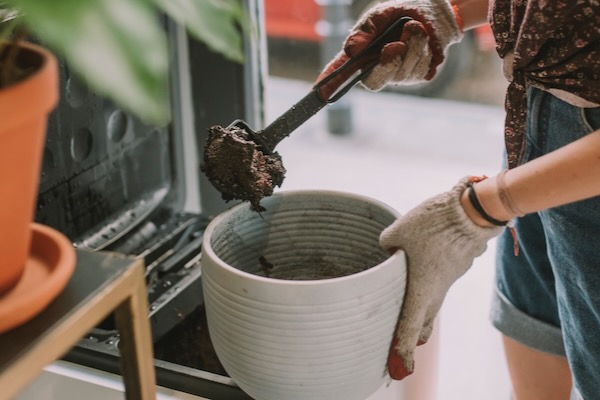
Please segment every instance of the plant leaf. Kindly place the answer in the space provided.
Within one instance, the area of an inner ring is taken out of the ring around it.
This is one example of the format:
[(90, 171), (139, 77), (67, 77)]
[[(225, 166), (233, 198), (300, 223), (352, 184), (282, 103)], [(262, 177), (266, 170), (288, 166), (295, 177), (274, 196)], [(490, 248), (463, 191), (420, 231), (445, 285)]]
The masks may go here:
[(154, 0), (157, 6), (166, 14), (180, 24), (186, 27), (189, 33), (215, 51), (222, 54), (228, 59), (239, 62), (243, 61), (242, 38), (240, 28), (244, 26), (243, 12), (239, 0)]
[(39, 0), (9, 0), (11, 6), (23, 12), (25, 21), (31, 30), (38, 34), (43, 43), (59, 54), (64, 56), (70, 67), (83, 77), (94, 90), (110, 97), (125, 108), (149, 122), (163, 124), (169, 117), (167, 76), (168, 60), (165, 35), (149, 0), (59, 0), (55, 1)]

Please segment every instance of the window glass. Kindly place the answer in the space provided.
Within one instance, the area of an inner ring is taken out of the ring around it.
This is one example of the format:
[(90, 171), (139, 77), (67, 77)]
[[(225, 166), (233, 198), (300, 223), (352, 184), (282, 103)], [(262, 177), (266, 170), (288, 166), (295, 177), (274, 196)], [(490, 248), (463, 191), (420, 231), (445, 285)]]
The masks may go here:
[[(304, 80), (310, 83), (314, 80), (323, 65), (332, 58), (341, 47), (344, 36), (370, 2), (358, 0), (331, 0), (323, 3), (328, 5), (320, 6), (316, 0), (265, 0), (265, 13), (268, 48), (269, 73), (273, 76)], [(431, 98), (439, 98), (491, 105), (502, 105), (506, 83), (502, 75), (500, 63), (495, 51), (495, 43), (489, 26), (485, 25), (467, 32), (461, 42), (450, 46), (447, 51), (445, 61), (432, 81), (422, 84), (386, 88), (385, 91)]]
[[(358, 85), (336, 103), (328, 105), (294, 131), (276, 147), (287, 171), (281, 190), (312, 189), (337, 190), (365, 195), (385, 202), (403, 214), (430, 196), (449, 190), (464, 175), (495, 175), (501, 168), (503, 151), (504, 93), (506, 86), (489, 28), (485, 27), (467, 33), (462, 42), (449, 47), (447, 58), (436, 79), (423, 85), (389, 88), (376, 93), (368, 91)], [(455, 284), (446, 299), (433, 337), (417, 350), (417, 373), (410, 379), (389, 384), (367, 400), (434, 399), (503, 400), (510, 391), (507, 374), (502, 366), (502, 352), (497, 333), (488, 323), (489, 303), (493, 291), (494, 243), (490, 242), (486, 253), (477, 259), (470, 272)], [(346, 0), (264, 0), (268, 49), (269, 73), (266, 89), (267, 123), (272, 122), (309, 92), (323, 65), (341, 49), (343, 39), (368, 1)], [(471, 368), (454, 368), (456, 359)]]

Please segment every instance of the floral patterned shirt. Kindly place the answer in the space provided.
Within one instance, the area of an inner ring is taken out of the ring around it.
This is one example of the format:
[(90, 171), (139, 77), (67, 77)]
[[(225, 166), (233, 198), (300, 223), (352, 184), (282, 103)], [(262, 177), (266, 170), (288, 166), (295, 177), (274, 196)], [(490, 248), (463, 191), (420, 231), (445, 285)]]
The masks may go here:
[(512, 78), (507, 90), (505, 104), (506, 111), (505, 138), (509, 169), (519, 164), (523, 149), (527, 104), (526, 93), (528, 85), (551, 91), (556, 90), (568, 93), (588, 103), (600, 105), (600, 0), (490, 0), (489, 20), (496, 40), (498, 53), (508, 64)]

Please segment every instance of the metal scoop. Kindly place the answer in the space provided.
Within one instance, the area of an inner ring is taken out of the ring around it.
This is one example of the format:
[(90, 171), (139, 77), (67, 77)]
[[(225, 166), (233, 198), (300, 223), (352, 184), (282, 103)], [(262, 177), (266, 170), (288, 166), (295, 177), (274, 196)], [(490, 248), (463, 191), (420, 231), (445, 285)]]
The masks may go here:
[(343, 64), (315, 84), (308, 94), (264, 129), (255, 132), (244, 120), (236, 120), (227, 127), (215, 126), (209, 128), (209, 135), (204, 154), (204, 161), (200, 168), (226, 201), (237, 199), (250, 202), (255, 211), (263, 211), (259, 203), (261, 199), (272, 194), (275, 186), (281, 186), (286, 172), (279, 155), (274, 149), (277, 144), (325, 106), (338, 100), (368, 74), (378, 62), (382, 48), (388, 43), (399, 39), (404, 25), (412, 19), (404, 16), (393, 23), (385, 32), (373, 41), (359, 54), (347, 59)]

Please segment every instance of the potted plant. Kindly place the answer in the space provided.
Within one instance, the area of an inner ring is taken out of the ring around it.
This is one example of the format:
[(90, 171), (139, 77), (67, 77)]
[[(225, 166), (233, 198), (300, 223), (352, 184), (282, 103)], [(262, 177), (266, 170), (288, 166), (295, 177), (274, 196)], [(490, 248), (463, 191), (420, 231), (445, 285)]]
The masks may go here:
[[(110, 98), (142, 119), (150, 123), (163, 124), (169, 121), (168, 86), (168, 58), (165, 33), (160, 22), (160, 16), (165, 15), (186, 27), (189, 33), (212, 49), (233, 60), (242, 61), (242, 49), (240, 30), (243, 24), (242, 10), (239, 0), (65, 0), (57, 1), (35, 0), (0, 0), (0, 196), (0, 296), (10, 290), (20, 278), (28, 255), (46, 131), (46, 119), (58, 102), (58, 73), (56, 55), (66, 60), (72, 70), (83, 78), (93, 90)], [(44, 47), (28, 43), (26, 39), (33, 36), (39, 38)]]

